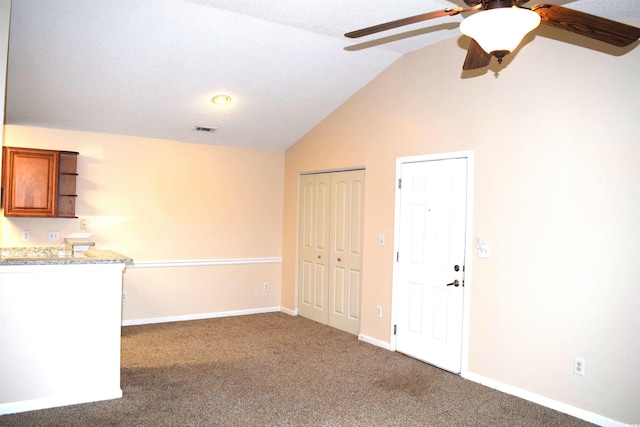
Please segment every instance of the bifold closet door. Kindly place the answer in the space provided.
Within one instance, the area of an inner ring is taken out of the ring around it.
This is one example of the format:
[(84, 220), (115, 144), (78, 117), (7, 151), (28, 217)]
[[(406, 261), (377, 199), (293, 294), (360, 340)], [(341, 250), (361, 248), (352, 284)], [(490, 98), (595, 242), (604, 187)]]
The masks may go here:
[(364, 187), (364, 170), (337, 172), (331, 174), (330, 258), (329, 291), (329, 314), (328, 325), (355, 334), (360, 333), (360, 322), (362, 262), (362, 246)]
[(299, 287), (298, 291), (299, 297), (299, 315), (326, 324), (328, 323), (328, 287), (329, 283), (328, 266), (330, 248), (329, 244), (330, 230), (330, 174), (301, 175), (300, 182), (299, 239), (299, 271), (298, 275)]
[(362, 262), (362, 245), (364, 194), (364, 170), (355, 170), (302, 176), (300, 190), (300, 223), (299, 309), (300, 315), (357, 335), (360, 329), (360, 321)]

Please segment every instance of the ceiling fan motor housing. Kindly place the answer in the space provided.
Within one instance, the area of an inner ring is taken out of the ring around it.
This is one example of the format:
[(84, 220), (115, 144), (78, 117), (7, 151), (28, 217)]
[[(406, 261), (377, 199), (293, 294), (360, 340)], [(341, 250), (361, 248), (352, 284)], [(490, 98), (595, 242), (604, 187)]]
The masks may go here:
[(484, 8), (488, 10), (491, 9), (501, 8), (508, 7), (512, 7), (514, 6), (516, 2), (512, 0), (484, 0), (483, 3)]
[(491, 9), (508, 7), (519, 6), (529, 1), (530, 0), (464, 0), (464, 2), (471, 7), (482, 5), (483, 9), (487, 10)]

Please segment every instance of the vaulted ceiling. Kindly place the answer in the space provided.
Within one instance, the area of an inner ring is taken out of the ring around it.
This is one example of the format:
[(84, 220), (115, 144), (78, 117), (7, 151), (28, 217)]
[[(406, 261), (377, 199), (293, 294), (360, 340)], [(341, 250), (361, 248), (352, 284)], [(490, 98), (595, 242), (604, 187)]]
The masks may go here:
[[(288, 148), (347, 99), (403, 54), (446, 39), (463, 37), (457, 28), (462, 16), (441, 18), (354, 40), (342, 36), (348, 31), (429, 11), (464, 5), (462, 1), (425, 0), (36, 0), (12, 0), (5, 123), (12, 124), (167, 139), (188, 142), (281, 150)], [(549, 2), (620, 21), (640, 20), (640, 0), (560, 0)], [(228, 94), (233, 102), (225, 106), (215, 106), (210, 99), (216, 94)], [(215, 132), (197, 132), (196, 126), (216, 128)]]

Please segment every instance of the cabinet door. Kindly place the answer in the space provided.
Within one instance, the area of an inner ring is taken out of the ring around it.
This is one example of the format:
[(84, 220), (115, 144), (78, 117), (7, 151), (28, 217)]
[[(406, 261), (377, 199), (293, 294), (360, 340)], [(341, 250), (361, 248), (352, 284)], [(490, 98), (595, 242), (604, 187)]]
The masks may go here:
[(56, 194), (58, 174), (57, 169), (60, 154), (56, 151), (9, 147), (5, 147), (4, 154), (4, 175), (5, 191), (4, 212), (5, 216), (55, 217), (57, 199)]

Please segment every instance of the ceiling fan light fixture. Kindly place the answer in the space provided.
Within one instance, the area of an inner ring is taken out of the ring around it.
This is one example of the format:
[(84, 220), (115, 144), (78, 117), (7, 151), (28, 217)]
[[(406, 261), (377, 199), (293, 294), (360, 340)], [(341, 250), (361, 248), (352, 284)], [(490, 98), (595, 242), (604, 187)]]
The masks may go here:
[(541, 22), (540, 16), (535, 12), (529, 9), (517, 7), (506, 7), (491, 9), (477, 13), (463, 20), (459, 27), (462, 33), (474, 39), (484, 51), (497, 57), (500, 63), (503, 57), (517, 48), (526, 34), (536, 28)]

